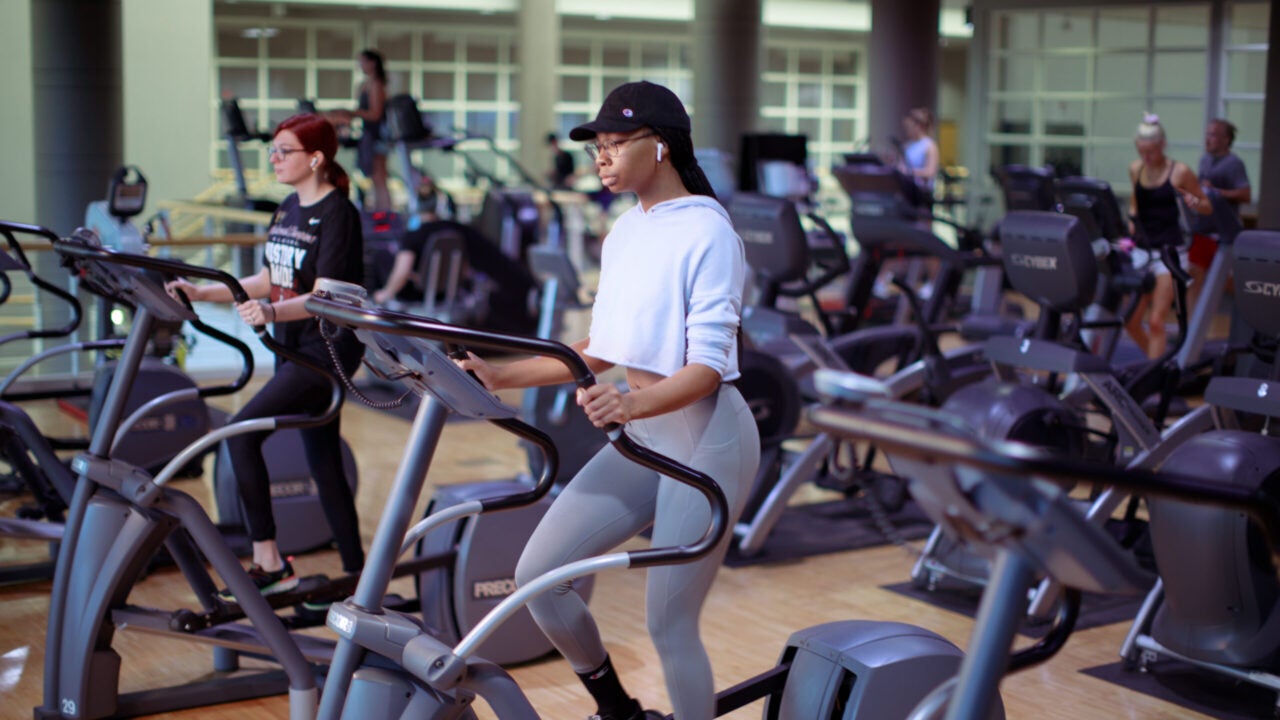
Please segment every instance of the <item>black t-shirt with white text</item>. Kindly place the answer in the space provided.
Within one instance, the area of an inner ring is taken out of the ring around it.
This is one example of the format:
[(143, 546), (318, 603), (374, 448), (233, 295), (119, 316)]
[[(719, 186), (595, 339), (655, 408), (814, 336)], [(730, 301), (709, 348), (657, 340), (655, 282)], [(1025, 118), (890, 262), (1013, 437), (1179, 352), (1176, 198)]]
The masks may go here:
[[(363, 281), (363, 241), (359, 214), (353, 204), (339, 192), (333, 191), (312, 206), (302, 206), (296, 193), (288, 196), (281, 204), (273, 217), (264, 251), (264, 260), (269, 270), (271, 285), (270, 302), (277, 302), (311, 292), (318, 276), (359, 284)], [(275, 339), (285, 346), (328, 361), (329, 357), (316, 320), (310, 317), (301, 320), (275, 323)], [(351, 332), (342, 332), (343, 356), (350, 356), (359, 343)]]

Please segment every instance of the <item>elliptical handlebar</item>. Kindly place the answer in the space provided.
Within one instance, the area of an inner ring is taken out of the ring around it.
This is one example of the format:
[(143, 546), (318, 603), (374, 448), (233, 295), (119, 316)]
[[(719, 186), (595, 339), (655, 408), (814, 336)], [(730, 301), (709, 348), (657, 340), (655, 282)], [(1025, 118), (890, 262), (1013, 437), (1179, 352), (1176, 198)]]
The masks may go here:
[(819, 370), (815, 378), (824, 394), (838, 397), (837, 404), (813, 407), (808, 418), (820, 429), (840, 436), (870, 441), (876, 446), (899, 456), (965, 465), (981, 471), (1041, 478), (1052, 481), (1112, 486), (1133, 494), (1156, 495), (1188, 502), (1213, 504), (1244, 513), (1253, 519), (1268, 538), (1274, 553), (1280, 554), (1280, 497), (1264, 492), (1256, 492), (1171, 472), (1119, 466), (1054, 455), (1047, 450), (1012, 441), (980, 438), (951, 415), (938, 410), (853, 392), (839, 392), (839, 371)]
[[(0, 344), (16, 339), (25, 338), (31, 339), (65, 337), (70, 336), (78, 328), (83, 316), (83, 309), (79, 301), (74, 295), (36, 275), (20, 244), (15, 237), (15, 233), (33, 235), (55, 242), (60, 239), (55, 233), (39, 226), (0, 221), (0, 234), (6, 239), (12, 259), (21, 267), (31, 283), (39, 288), (56, 296), (68, 304), (71, 315), (67, 323), (59, 328), (27, 330), (13, 333), (0, 338)], [(11, 287), (11, 283), (6, 276), (5, 300)]]
[[(54, 249), (81, 272), (86, 272), (93, 262), (127, 266), (157, 272), (167, 276), (205, 279), (225, 285), (230, 291), (236, 304), (251, 300), (237, 278), (221, 270), (193, 265), (175, 260), (113, 251), (86, 243), (79, 239), (63, 240), (45, 229), (46, 236), (54, 239)], [(256, 325), (252, 327), (261, 342), (274, 354), (321, 374), (329, 381), (331, 389), (329, 404), (322, 413), (315, 415), (298, 414), (274, 416), (274, 429), (317, 427), (328, 423), (338, 415), (344, 395), (342, 386), (332, 371), (309, 358), (282, 345), (273, 338), (264, 325)], [(237, 382), (241, 388), (252, 373), (252, 359)], [(184, 298), (182, 304), (190, 315), (194, 315), (189, 301)]]
[[(443, 323), (426, 318), (379, 308), (362, 308), (312, 295), (306, 302), (307, 309), (317, 315), (344, 326), (425, 338), (461, 347), (530, 354), (553, 358), (564, 364), (578, 388), (588, 388), (596, 383), (596, 378), (581, 356), (569, 346), (556, 341), (502, 334)], [(728, 527), (729, 508), (723, 491), (712, 478), (634, 442), (620, 425), (612, 424), (604, 429), (614, 447), (627, 459), (692, 487), (704, 496), (711, 508), (711, 521), (705, 534), (693, 544), (635, 550), (627, 552), (632, 568), (692, 561), (710, 552), (721, 540)], [(507, 499), (495, 497), (485, 509), (496, 509)]]

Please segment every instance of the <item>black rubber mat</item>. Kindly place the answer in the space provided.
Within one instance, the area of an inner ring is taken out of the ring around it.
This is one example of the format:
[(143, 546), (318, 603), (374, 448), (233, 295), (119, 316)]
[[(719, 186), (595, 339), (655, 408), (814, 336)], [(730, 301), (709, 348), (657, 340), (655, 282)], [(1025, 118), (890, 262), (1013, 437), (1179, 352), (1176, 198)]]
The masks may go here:
[(1174, 660), (1162, 660), (1153, 665), (1148, 673), (1125, 669), (1122, 661), (1080, 670), (1083, 674), (1115, 684), (1132, 691), (1163, 700), (1188, 710), (1221, 720), (1240, 720), (1275, 717), (1276, 693), (1256, 685), (1245, 683)]
[[(1085, 593), (1082, 600), (1080, 614), (1075, 627), (1076, 631), (1122, 622), (1130, 622), (1137, 615), (1143, 596), (1116, 596)], [(980, 598), (979, 591), (975, 589), (946, 589), (928, 590), (916, 587), (911, 581), (882, 586), (882, 588), (971, 618), (976, 615)], [(1038, 623), (1024, 622), (1019, 629), (1019, 634), (1029, 638), (1041, 638), (1049, 631), (1050, 623)]]
[[(732, 567), (792, 561), (810, 556), (878, 546), (894, 542), (875, 521), (863, 499), (857, 497), (826, 502), (792, 506), (785, 511), (758, 554), (748, 557), (741, 556), (732, 544), (724, 563)], [(909, 501), (899, 511), (889, 514), (888, 518), (898, 539), (912, 541), (926, 538), (934, 524), (913, 502)]]

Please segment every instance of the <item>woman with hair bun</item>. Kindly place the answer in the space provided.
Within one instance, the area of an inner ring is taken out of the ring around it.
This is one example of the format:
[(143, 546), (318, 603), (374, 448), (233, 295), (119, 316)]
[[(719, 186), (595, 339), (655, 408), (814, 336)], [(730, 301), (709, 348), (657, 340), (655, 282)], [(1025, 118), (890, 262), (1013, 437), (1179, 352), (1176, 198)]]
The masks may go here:
[[(318, 276), (360, 284), (363, 280), (362, 230), (358, 211), (347, 197), (351, 181), (334, 159), (339, 143), (332, 124), (320, 114), (301, 114), (284, 120), (276, 129), (268, 153), (277, 180), (295, 189), (278, 207), (267, 233), (262, 270), (239, 281), (251, 299), (237, 306), (241, 318), (252, 327), (272, 323), (275, 340), (322, 366), (334, 364), (317, 324), (304, 306)], [(277, 544), (268, 472), (261, 450), (269, 432), (238, 435), (225, 441), (245, 512), (245, 521), (252, 545), (250, 576), (263, 594), (281, 593), (299, 585), (290, 560), (282, 557)], [(327, 425), (301, 430), (307, 462), (334, 536), (345, 573), (357, 573), (363, 568), (364, 556), (353, 495), (343, 471), (338, 417)], [(331, 386), (322, 375), (288, 360), (277, 358), (274, 374), (251, 400), (232, 418), (231, 422), (286, 414), (317, 413), (328, 407)], [(191, 301), (232, 302), (230, 290), (222, 284), (195, 285), (183, 279), (168, 283), (169, 292), (182, 291)], [(358, 368), (364, 347), (351, 331), (341, 330), (335, 340), (338, 358), (348, 376)]]
[[(1127, 332), (1149, 358), (1160, 357), (1166, 351), (1168, 342), (1166, 325), (1174, 297), (1173, 278), (1157, 256), (1158, 248), (1169, 245), (1185, 249), (1187, 238), (1182, 216), (1183, 208), (1205, 215), (1212, 213), (1211, 203), (1205, 195), (1194, 171), (1186, 165), (1165, 155), (1166, 135), (1157, 115), (1148, 112), (1138, 127), (1135, 139), (1135, 145), (1139, 158), (1130, 164), (1129, 172), (1133, 188), (1130, 198), (1131, 234), (1142, 237), (1146, 245), (1153, 249), (1145, 263), (1157, 277), (1153, 290), (1142, 298), (1126, 325)], [(1136, 252), (1135, 265), (1143, 265), (1142, 256)]]
[[(742, 509), (759, 461), (759, 436), (752, 414), (732, 381), (739, 377), (737, 348), (746, 265), (743, 245), (694, 156), (689, 117), (678, 97), (668, 89), (645, 81), (621, 85), (609, 94), (594, 121), (575, 128), (569, 137), (583, 142), (605, 189), (636, 194), (639, 203), (618, 218), (602, 245), (601, 272), (588, 337), (572, 345), (596, 374), (620, 365), (626, 371), (627, 392), (608, 382), (579, 392), (578, 403), (597, 427), (620, 422), (643, 444), (703, 472), (722, 485), (731, 510), (730, 526)], [(608, 444), (564, 487), (531, 537), (515, 571), (520, 583), (569, 562), (604, 553), (652, 526), (653, 546), (685, 545), (696, 541), (709, 526), (709, 508), (697, 491), (633, 464)], [(694, 563), (648, 569), (646, 600), (648, 627), (659, 656), (675, 717), (685, 720), (710, 720), (714, 714), (714, 688), (710, 662), (699, 635), (699, 613), (731, 538), (727, 535), (715, 551)], [(622, 688), (585, 602), (567, 585), (534, 599), (529, 606), (537, 623), (570, 664), (596, 702), (598, 720), (640, 720), (654, 716)], [(472, 355), (458, 364), (472, 371), (492, 390), (569, 382), (571, 378), (560, 363), (539, 357), (494, 366)]]

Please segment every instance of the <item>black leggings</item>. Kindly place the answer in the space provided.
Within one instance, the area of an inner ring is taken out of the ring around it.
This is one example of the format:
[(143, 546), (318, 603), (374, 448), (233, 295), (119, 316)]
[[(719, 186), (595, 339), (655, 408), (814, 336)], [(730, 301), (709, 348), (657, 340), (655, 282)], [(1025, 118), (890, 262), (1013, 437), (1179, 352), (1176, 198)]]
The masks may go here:
[[(325, 425), (301, 430), (307, 464), (314, 480), (323, 510), (334, 535), (345, 573), (357, 573), (363, 568), (364, 554), (353, 494), (343, 471), (340, 432), (340, 417)], [(272, 511), (269, 474), (261, 448), (270, 432), (240, 434), (227, 440), (228, 455), (234, 469), (245, 513), (245, 520), (250, 539), (256, 542), (276, 539), (276, 527)], [(286, 414), (318, 413), (328, 405), (329, 385), (319, 374), (292, 362), (279, 362), (272, 379), (233, 417), (232, 422)]]

